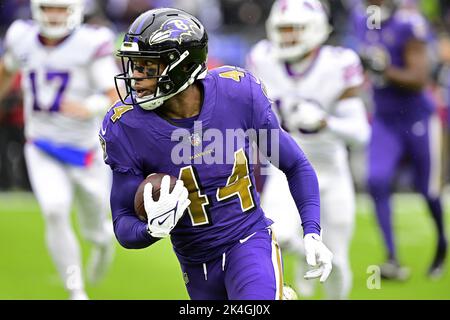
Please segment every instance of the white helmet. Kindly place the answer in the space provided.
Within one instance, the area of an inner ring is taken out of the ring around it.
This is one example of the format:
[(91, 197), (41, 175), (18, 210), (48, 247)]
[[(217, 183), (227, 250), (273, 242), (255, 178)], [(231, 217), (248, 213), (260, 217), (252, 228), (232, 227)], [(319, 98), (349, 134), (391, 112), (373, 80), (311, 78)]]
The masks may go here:
[[(39, 24), (40, 30), (40, 34), (48, 38), (56, 39), (65, 37), (69, 34), (82, 23), (84, 7), (84, 0), (31, 0), (31, 10), (33, 19)], [(67, 8), (67, 15), (64, 19), (60, 18), (57, 20), (58, 24), (52, 24), (47, 14), (46, 15), (41, 7), (58, 7)]]
[[(275, 50), (275, 54), (280, 60), (289, 61), (295, 60), (321, 45), (327, 40), (332, 29), (328, 22), (328, 18), (324, 8), (319, 0), (277, 0), (273, 5), (268, 19), (266, 23), (266, 27), (268, 39), (274, 44)], [(292, 27), (293, 31), (291, 33), (290, 38), (286, 39), (286, 34), (279, 29), (284, 27)], [(287, 39), (292, 44), (286, 44)]]

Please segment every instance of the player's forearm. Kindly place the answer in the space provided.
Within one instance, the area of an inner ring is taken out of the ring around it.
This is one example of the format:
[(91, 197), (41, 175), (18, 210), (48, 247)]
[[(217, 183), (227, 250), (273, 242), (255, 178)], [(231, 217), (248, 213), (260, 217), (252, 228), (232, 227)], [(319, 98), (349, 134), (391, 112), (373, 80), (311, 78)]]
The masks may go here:
[(118, 241), (123, 247), (130, 249), (138, 249), (147, 247), (157, 241), (159, 239), (151, 237), (147, 230), (147, 224), (138, 219), (134, 212), (134, 194), (138, 186), (142, 179), (140, 177), (128, 174), (120, 173), (113, 171), (113, 181), (110, 198), (113, 220), (115, 234)]
[(140, 221), (136, 219), (136, 217), (129, 214), (122, 214), (114, 220), (114, 231), (116, 238), (121, 245), (125, 248), (130, 249), (138, 249), (145, 248), (149, 246), (159, 240), (159, 238), (154, 238), (150, 236), (147, 230), (147, 224)]
[(280, 162), (280, 168), (286, 175), (288, 181), (291, 194), (295, 202), (300, 214), (304, 234), (313, 233), (320, 234), (321, 227), (320, 226), (320, 200), (318, 182), (316, 174), (312, 167), (306, 159), (300, 159), (292, 165), (289, 169), (285, 168)]
[(326, 121), (326, 128), (334, 134), (345, 141), (348, 144), (359, 146), (365, 145), (368, 141), (370, 136), (370, 127), (368, 123), (363, 102), (359, 97), (352, 97), (340, 100), (336, 103), (336, 115), (328, 117)]
[(406, 69), (398, 68), (393, 66), (389, 66), (384, 73), (385, 78), (390, 82), (395, 85), (403, 88), (409, 90), (415, 91), (419, 91), (423, 89), (426, 85), (428, 81), (428, 72), (425, 70), (421, 71), (417, 71), (414, 69)]

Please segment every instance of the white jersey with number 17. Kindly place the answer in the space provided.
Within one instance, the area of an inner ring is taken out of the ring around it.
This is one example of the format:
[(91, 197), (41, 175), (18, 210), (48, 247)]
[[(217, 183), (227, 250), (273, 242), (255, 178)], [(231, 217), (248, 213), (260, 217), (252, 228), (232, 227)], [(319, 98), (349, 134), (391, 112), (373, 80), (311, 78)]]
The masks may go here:
[(83, 100), (94, 94), (100, 94), (114, 87), (114, 75), (118, 74), (116, 64), (112, 53), (114, 49), (114, 35), (108, 28), (84, 25), (75, 30), (55, 47), (44, 46), (40, 39), (37, 24), (33, 21), (16, 20), (8, 29), (5, 40), (5, 46), (6, 50), (4, 58), (6, 68), (11, 72), (21, 71), (22, 77), (22, 88), (24, 93), (25, 115), (25, 134), (27, 139), (45, 139), (58, 143), (86, 149), (93, 148), (98, 144), (98, 137), (99, 119), (93, 118), (86, 120), (82, 120), (64, 115), (60, 112), (61, 102), (65, 99), (83, 104)]

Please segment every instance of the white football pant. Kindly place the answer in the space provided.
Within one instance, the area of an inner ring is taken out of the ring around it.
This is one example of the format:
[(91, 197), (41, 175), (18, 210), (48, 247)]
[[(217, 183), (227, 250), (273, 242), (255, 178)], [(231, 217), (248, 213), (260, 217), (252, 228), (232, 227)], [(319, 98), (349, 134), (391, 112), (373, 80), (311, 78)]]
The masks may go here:
[[(318, 176), (321, 200), (321, 226), (323, 230), (323, 241), (333, 254), (333, 269), (331, 275), (324, 284), (327, 299), (347, 299), (352, 285), (352, 274), (349, 259), (349, 248), (353, 232), (355, 216), (355, 197), (353, 184), (349, 170), (334, 170), (334, 172), (325, 174), (316, 170)], [(304, 255), (301, 223), (298, 211), (290, 192), (286, 177), (282, 172), (273, 166), (267, 179), (261, 198), (261, 205), (267, 217), (275, 222), (272, 227), (280, 245), (284, 249), (299, 256), (298, 267), (296, 271), (296, 286), (300, 295), (309, 296), (313, 295), (315, 280), (306, 280), (302, 277), (308, 269)]]
[(45, 221), (46, 231), (46, 241), (49, 251), (67, 290), (72, 294), (78, 292), (84, 292), (84, 284), (79, 244), (71, 225), (70, 214), (73, 203), (77, 205), (77, 216), (82, 236), (93, 244), (93, 248), (102, 248), (111, 247), (113, 237), (112, 224), (109, 218), (109, 193), (111, 182), (110, 170), (103, 164), (101, 148), (90, 166), (86, 168), (77, 167), (63, 164), (39, 149), (31, 143), (26, 143), (25, 148), (25, 154), (28, 171), (33, 191), (41, 208)]

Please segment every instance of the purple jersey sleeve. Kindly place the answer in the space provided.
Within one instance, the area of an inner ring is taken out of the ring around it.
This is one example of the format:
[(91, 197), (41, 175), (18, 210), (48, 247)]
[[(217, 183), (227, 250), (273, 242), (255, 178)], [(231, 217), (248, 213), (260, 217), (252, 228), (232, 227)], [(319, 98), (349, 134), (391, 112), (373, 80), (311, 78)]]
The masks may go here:
[[(110, 119), (114, 112), (114, 106), (105, 117), (100, 132), (100, 140), (104, 153), (104, 160), (111, 168), (113, 172), (113, 181), (110, 196), (114, 232), (118, 241), (124, 248), (135, 249), (147, 247), (158, 240), (150, 236), (147, 230), (147, 224), (138, 219), (134, 211), (134, 196), (139, 184), (143, 181), (143, 176), (133, 154), (128, 140), (121, 128), (120, 122), (115, 122)], [(120, 108), (120, 104), (115, 106)]]
[(320, 234), (320, 199), (317, 176), (314, 170), (303, 152), (298, 145), (288, 133), (281, 128), (276, 116), (272, 110), (271, 103), (267, 97), (263, 88), (259, 81), (251, 81), (253, 104), (253, 127), (257, 130), (267, 130), (267, 139), (258, 140), (258, 145), (269, 161), (272, 156), (272, 141), (278, 141), (272, 138), (272, 134), (278, 134), (278, 138), (279, 164), (271, 162), (286, 174), (291, 194), (299, 211), (302, 223), (304, 234), (313, 233)]
[[(100, 131), (99, 136), (104, 156), (105, 163), (109, 165), (113, 171), (126, 173), (125, 172), (131, 173), (135, 175), (142, 176), (140, 161), (140, 160), (134, 151), (133, 141), (131, 141), (124, 130), (122, 122), (115, 120), (116, 110), (124, 107), (119, 101), (111, 108), (105, 116)], [(125, 113), (121, 116), (129, 116), (129, 114)]]
[(113, 220), (114, 232), (119, 243), (124, 247), (130, 249), (137, 249), (147, 247), (159, 239), (151, 237), (147, 230), (147, 224), (138, 219), (134, 212), (134, 194), (142, 180), (140, 177), (130, 174), (113, 171), (113, 181), (110, 198)]

